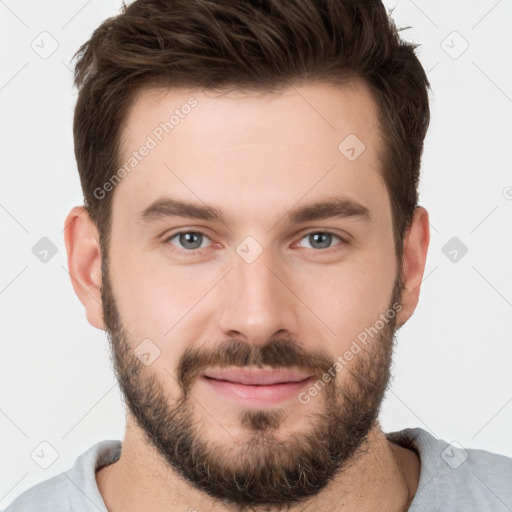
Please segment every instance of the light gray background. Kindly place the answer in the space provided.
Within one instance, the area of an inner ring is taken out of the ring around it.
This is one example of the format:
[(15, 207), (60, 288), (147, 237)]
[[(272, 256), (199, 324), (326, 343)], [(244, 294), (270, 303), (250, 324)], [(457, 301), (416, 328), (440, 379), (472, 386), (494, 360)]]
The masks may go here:
[[(449, 442), (455, 441), (465, 447), (478, 447), (512, 456), (512, 339), (510, 323), (512, 316), (512, 45), (512, 0), (450, 1), (403, 0), (386, 2), (399, 26), (411, 26), (402, 36), (421, 45), (418, 53), (431, 81), (432, 119), (423, 157), (420, 203), (430, 211), (431, 242), (418, 310), (400, 332), (392, 385), (383, 407), (381, 419), (385, 432), (419, 425)], [(83, 204), (73, 151), (72, 118), (76, 92), (73, 88), (70, 58), (103, 19), (116, 13), (122, 2), (116, 0), (30, 1), (0, 0), (0, 46), (1, 170), (0, 211), (1, 234), (0, 301), (2, 348), (0, 367), (0, 508), (4, 508), (25, 489), (70, 467), (76, 457), (100, 439), (123, 439), (124, 411), (108, 359), (106, 334), (87, 324), (84, 309), (71, 288), (63, 237), (64, 218), (73, 205)], [(58, 252), (44, 264), (31, 250), (42, 237), (49, 237)], [(455, 236), (469, 249), (454, 262), (453, 247), (442, 248)]]

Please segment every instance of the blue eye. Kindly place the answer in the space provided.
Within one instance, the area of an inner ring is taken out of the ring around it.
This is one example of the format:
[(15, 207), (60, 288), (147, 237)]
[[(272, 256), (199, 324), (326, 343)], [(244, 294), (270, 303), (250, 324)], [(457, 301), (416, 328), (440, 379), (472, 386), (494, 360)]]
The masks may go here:
[(343, 243), (345, 242), (340, 236), (334, 233), (327, 231), (316, 231), (308, 234), (301, 239), (302, 240), (307, 239), (311, 245), (309, 247), (316, 250), (321, 249), (329, 249), (334, 238), (336, 238)]
[[(198, 255), (202, 253), (201, 249), (208, 248), (208, 241), (212, 242), (207, 235), (199, 231), (194, 231), (193, 230), (176, 232), (164, 240), (164, 243), (171, 245), (173, 251), (189, 256)], [(328, 231), (314, 231), (305, 235), (300, 239), (299, 243), (303, 240), (308, 240), (309, 248), (319, 252), (324, 252), (338, 245), (347, 245), (348, 242), (335, 233)], [(332, 246), (335, 239), (340, 241)], [(172, 242), (175, 238), (176, 242)]]
[(200, 232), (190, 231), (182, 231), (175, 234), (168, 238), (167, 238), (166, 242), (169, 242), (175, 238), (177, 238), (182, 247), (189, 252), (194, 250), (204, 248), (201, 243), (206, 239), (210, 240), (206, 235)]

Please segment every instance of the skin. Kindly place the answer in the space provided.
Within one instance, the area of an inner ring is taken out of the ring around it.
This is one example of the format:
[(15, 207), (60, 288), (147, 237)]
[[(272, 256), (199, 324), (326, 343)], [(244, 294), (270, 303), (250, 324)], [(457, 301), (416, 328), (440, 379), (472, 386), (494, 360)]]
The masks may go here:
[[(394, 252), (391, 208), (385, 184), (379, 172), (378, 149), (382, 143), (378, 129), (376, 106), (367, 88), (358, 81), (339, 87), (319, 83), (299, 85), (276, 94), (217, 93), (186, 89), (143, 90), (130, 110), (123, 135), (123, 158), (141, 146), (155, 127), (193, 96), (199, 104), (115, 187), (112, 208), (112, 236), (109, 251), (109, 281), (132, 348), (149, 337), (162, 353), (144, 372), (159, 379), (171, 405), (181, 396), (175, 373), (181, 358), (189, 347), (212, 348), (218, 341), (235, 338), (260, 349), (273, 337), (285, 334), (302, 341), (309, 352), (323, 351), (333, 359), (346, 352), (357, 335), (373, 324), (388, 307), (399, 269)], [(364, 452), (356, 453), (344, 471), (309, 500), (290, 506), (288, 510), (406, 510), (416, 490), (420, 471), (419, 458), (411, 451), (388, 442), (377, 421), (367, 436)], [(98, 487), (109, 510), (237, 510), (190, 486), (167, 465), (128, 410), (121, 460), (97, 472)], [(74, 207), (66, 218), (65, 240), (73, 286), (86, 311), (88, 322), (100, 329), (106, 329), (102, 305), (102, 257), (98, 231), (83, 207)], [(234, 453), (233, 438), (240, 451), (251, 435), (240, 420), (240, 407), (198, 383), (191, 388), (195, 401), (194, 417), (203, 427), (204, 442), (217, 442)], [(409, 319), (417, 305), (429, 242), (428, 212), (419, 206), (404, 239), (402, 308), (396, 317), (397, 328)], [(333, 190), (368, 207), (371, 223), (355, 217), (331, 218), (291, 226), (284, 216), (290, 209), (332, 196)], [(224, 212), (226, 223), (173, 217), (148, 224), (137, 223), (136, 214), (164, 194), (196, 203), (211, 205)], [(280, 406), (287, 416), (273, 434), (284, 443), (312, 431), (311, 413), (328, 412), (322, 396), (306, 405), (294, 400)], [(180, 230), (206, 233), (200, 255), (189, 256), (177, 237), (168, 239)], [(349, 161), (337, 148), (348, 134), (356, 134), (367, 148), (355, 161)], [(235, 250), (247, 236), (253, 236), (263, 251), (250, 265)], [(337, 232), (348, 244), (334, 237), (328, 249), (313, 249), (308, 234), (327, 231)], [(336, 385), (346, 386), (351, 373), (338, 372)]]

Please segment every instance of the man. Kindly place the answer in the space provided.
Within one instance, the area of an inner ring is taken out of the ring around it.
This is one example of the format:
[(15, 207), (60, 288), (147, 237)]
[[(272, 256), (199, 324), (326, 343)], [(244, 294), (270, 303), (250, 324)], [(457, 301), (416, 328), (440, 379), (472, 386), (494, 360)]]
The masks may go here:
[(428, 212), (416, 203), (420, 160), (429, 118), (428, 81), (411, 45), (402, 41), (380, 2), (317, 0), (229, 2), (208, 0), (136, 0), (118, 16), (105, 21), (79, 51), (75, 77), (79, 92), (74, 121), (75, 151), (86, 203), (72, 209), (66, 220), (65, 238), (72, 283), (92, 325), (109, 333), (115, 372), (128, 408), (124, 440), (99, 442), (79, 457), (71, 470), (39, 484), (22, 494), (7, 510), (69, 511), (259, 510), (512, 511), (512, 459), (482, 451), (458, 449), (418, 428), (385, 435), (378, 424), (378, 413), (389, 379), (395, 332), (409, 319), (417, 305), (429, 242)]

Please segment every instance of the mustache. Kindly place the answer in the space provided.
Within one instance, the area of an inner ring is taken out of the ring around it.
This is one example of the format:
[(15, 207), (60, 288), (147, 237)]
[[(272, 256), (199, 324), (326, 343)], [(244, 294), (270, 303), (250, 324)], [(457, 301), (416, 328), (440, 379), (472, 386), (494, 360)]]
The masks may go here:
[(323, 350), (307, 350), (299, 343), (289, 338), (274, 339), (261, 346), (237, 340), (227, 340), (211, 347), (187, 348), (179, 360), (177, 379), (184, 396), (187, 396), (194, 379), (208, 368), (242, 367), (255, 366), (260, 368), (264, 366), (276, 369), (292, 369), (305, 370), (320, 378), (326, 373), (335, 361)]

